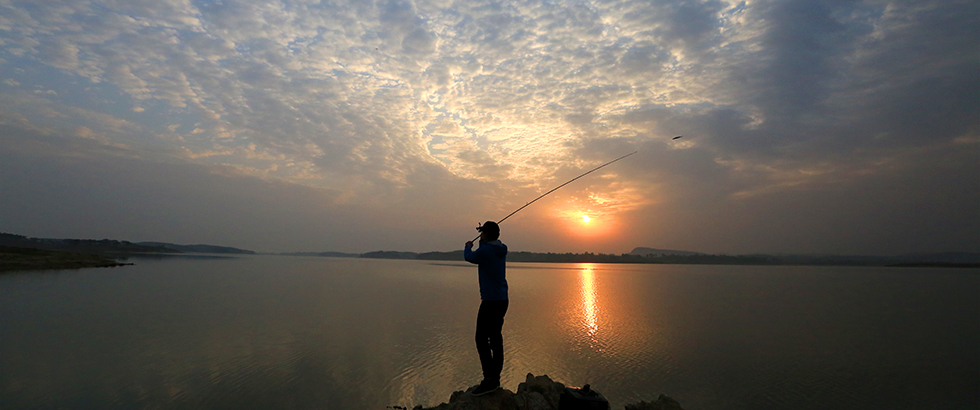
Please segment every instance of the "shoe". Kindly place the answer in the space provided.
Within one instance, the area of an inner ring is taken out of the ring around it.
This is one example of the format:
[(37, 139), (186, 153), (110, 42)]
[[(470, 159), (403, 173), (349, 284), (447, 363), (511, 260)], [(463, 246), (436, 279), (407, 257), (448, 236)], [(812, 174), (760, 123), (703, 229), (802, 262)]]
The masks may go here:
[(495, 382), (488, 382), (485, 380), (479, 384), (477, 388), (473, 390), (471, 394), (478, 397), (482, 396), (495, 391), (500, 388), (499, 382), (493, 383)]

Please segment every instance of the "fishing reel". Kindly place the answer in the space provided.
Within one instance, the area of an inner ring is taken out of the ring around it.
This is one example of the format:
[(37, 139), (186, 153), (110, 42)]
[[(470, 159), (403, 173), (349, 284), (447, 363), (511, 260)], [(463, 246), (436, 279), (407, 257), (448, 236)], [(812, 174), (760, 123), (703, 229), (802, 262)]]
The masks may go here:
[(482, 242), (484, 235), (490, 238), (497, 238), (500, 232), (498, 223), (491, 221), (487, 221), (483, 223), (478, 223), (478, 227), (476, 228), (481, 234), (474, 239), (474, 241), (479, 238)]
[(485, 232), (483, 231), (488, 230), (491, 232), (499, 232), (499, 226), (496, 222), (492, 221), (487, 221), (483, 223), (478, 223), (476, 230), (480, 232)]

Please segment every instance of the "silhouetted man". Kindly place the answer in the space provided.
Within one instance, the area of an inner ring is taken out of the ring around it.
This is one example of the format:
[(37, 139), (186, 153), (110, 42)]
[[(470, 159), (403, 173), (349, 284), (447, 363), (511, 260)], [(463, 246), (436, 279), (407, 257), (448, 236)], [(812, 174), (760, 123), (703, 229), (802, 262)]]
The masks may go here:
[(499, 226), (494, 222), (488, 221), (479, 228), (481, 233), (479, 249), (472, 251), (473, 241), (465, 243), (464, 260), (478, 265), (479, 282), (481, 298), (481, 303), (478, 314), (475, 338), (483, 372), (484, 379), (472, 393), (478, 397), (500, 388), (500, 379), (503, 363), (503, 340), (501, 330), (509, 302), (505, 270), (505, 260), (508, 249), (499, 239)]

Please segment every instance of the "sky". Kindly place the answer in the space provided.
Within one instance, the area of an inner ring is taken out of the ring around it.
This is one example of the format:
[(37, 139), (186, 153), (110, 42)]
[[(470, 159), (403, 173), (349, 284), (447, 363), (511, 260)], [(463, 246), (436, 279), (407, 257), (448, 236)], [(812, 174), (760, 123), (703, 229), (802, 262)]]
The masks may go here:
[(806, 0), (748, 1), (697, 0), (521, 1), (29, 0), (0, 0), (0, 231), (36, 237), (110, 239), (235, 246), (260, 251), (444, 251), (462, 248), (480, 222), (500, 219), (532, 199), (594, 167), (631, 152), (638, 153), (564, 187), (501, 223), (501, 238), (512, 251), (626, 253), (638, 246), (717, 253), (812, 253), (889, 255), (936, 252), (980, 252), (980, 3), (973, 0), (866, 1)]

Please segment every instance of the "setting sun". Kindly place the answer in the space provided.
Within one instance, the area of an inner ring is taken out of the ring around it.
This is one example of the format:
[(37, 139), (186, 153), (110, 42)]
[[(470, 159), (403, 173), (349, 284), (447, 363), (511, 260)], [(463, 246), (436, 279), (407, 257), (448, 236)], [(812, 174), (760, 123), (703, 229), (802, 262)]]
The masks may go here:
[(560, 210), (555, 210), (554, 216), (561, 226), (576, 238), (590, 238), (605, 237), (613, 233), (618, 226), (616, 215), (605, 211), (601, 209), (596, 209), (576, 204), (573, 204), (567, 208)]

